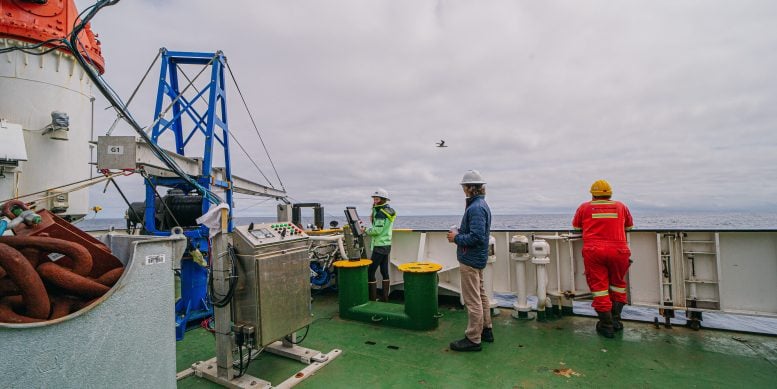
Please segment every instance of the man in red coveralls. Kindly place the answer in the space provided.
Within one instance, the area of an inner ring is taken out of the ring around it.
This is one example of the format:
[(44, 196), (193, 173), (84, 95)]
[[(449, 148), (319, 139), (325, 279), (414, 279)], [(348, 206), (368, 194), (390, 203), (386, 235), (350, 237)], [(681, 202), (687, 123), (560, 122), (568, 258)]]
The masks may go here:
[(592, 200), (579, 206), (572, 222), (573, 227), (577, 230), (582, 230), (584, 263), (587, 282), (593, 295), (593, 307), (597, 312), (599, 320), (596, 326), (597, 332), (607, 338), (614, 338), (614, 332), (623, 329), (620, 319), (621, 312), (627, 301), (625, 276), (629, 266), (631, 253), (627, 243), (625, 231), (630, 230), (633, 226), (632, 216), (625, 204), (611, 199), (612, 189), (606, 180), (598, 180), (591, 185)]

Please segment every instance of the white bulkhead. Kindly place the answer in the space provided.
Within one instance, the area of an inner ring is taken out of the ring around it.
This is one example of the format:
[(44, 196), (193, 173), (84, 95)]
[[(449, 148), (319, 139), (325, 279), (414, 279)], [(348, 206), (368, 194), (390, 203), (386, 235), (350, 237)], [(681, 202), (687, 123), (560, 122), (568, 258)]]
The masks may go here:
[[(91, 173), (89, 141), (92, 135), (92, 119), (93, 107), (92, 84), (73, 56), (58, 50), (42, 55), (32, 55), (19, 51), (3, 54), (0, 60), (0, 118), (22, 125), (28, 161), (19, 162), (17, 194), (27, 194), (89, 178)], [(89, 197), (88, 188), (68, 194), (68, 207), (64, 214), (74, 216), (86, 214), (89, 207)], [(65, 112), (69, 117), (68, 131), (47, 132), (46, 127), (52, 124), (52, 111)], [(10, 38), (0, 38), (0, 47), (24, 45), (29, 44)]]

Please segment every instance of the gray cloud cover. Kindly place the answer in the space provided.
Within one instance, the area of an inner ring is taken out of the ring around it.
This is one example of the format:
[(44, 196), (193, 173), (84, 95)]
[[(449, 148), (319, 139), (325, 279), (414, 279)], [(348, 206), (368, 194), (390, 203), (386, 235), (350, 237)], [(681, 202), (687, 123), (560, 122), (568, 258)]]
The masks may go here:
[[(107, 69), (105, 77), (123, 97), (130, 94), (160, 47), (182, 51), (225, 51), (286, 188), (295, 202), (321, 201), (332, 215), (346, 205), (369, 206), (369, 193), (379, 186), (387, 189), (401, 214), (459, 214), (464, 200), (457, 184), (466, 169), (479, 169), (487, 179), (489, 203), (497, 214), (569, 212), (588, 198), (587, 187), (599, 177), (612, 182), (616, 197), (637, 210), (777, 210), (777, 75), (777, 1), (342, 1), (124, 1), (99, 13), (92, 26), (101, 38)], [(277, 187), (277, 182), (236, 93), (229, 91), (231, 129)], [(131, 108), (138, 118), (152, 118), (156, 68)], [(241, 198), (236, 205), (242, 214), (274, 214), (273, 203)], [(242, 176), (264, 181), (245, 156), (234, 146), (235, 171)], [(95, 201), (109, 204), (108, 216), (118, 216), (125, 207), (112, 196), (94, 190)], [(129, 179), (123, 185), (135, 200), (143, 198), (139, 180)], [(98, 128), (108, 128), (112, 117), (104, 113)], [(433, 147), (442, 138), (450, 147), (442, 149)], [(81, 9), (91, 2), (77, 1)], [(130, 134), (125, 126), (116, 133)]]

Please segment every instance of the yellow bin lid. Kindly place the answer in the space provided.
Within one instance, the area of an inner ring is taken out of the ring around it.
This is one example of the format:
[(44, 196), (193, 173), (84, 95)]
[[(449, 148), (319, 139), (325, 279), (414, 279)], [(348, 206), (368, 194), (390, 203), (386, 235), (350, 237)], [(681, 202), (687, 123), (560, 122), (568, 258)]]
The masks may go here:
[(398, 269), (403, 272), (414, 273), (430, 273), (440, 271), (442, 268), (442, 266), (438, 264), (429, 262), (409, 262), (411, 263), (406, 263), (399, 266)]
[(333, 265), (338, 268), (353, 268), (371, 265), (372, 261), (368, 259), (360, 259), (355, 261), (349, 260), (342, 260), (334, 262)]

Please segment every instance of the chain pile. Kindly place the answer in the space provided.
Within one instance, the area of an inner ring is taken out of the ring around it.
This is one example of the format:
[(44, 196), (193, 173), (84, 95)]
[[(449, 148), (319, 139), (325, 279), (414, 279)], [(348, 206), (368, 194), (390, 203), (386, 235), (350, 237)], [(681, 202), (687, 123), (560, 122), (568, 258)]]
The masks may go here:
[[(90, 305), (106, 293), (119, 279), (125, 269), (114, 261), (107, 263), (95, 263), (89, 249), (83, 245), (69, 240), (51, 237), (45, 232), (33, 232), (39, 225), (32, 223), (18, 225), (14, 230), (16, 236), (0, 236), (0, 323), (33, 323), (57, 319), (68, 315)], [(25, 204), (17, 200), (2, 205), (2, 213), (12, 219), (19, 217), (20, 211), (27, 211)], [(109, 252), (107, 247), (98, 243), (100, 250)]]

